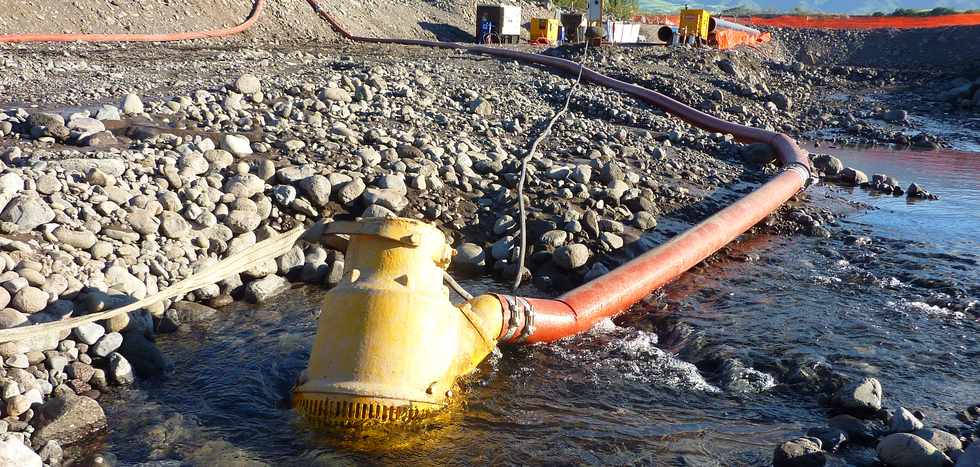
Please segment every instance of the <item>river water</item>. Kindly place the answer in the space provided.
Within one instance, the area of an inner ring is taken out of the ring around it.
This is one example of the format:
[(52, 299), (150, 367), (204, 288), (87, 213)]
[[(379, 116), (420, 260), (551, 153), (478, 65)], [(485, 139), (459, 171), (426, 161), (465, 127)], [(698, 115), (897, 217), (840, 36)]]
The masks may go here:
[[(401, 429), (386, 439), (341, 440), (302, 429), (284, 401), (295, 378), (305, 365), (315, 330), (313, 312), (323, 291), (298, 288), (270, 306), (235, 305), (222, 312), (222, 319), (187, 332), (158, 337), (158, 344), (175, 365), (166, 377), (120, 391), (106, 404), (110, 429), (104, 449), (124, 463), (177, 459), (191, 465), (271, 465), (563, 463), (689, 465), (766, 465), (776, 443), (825, 423), (828, 412), (818, 395), (793, 376), (802, 368), (828, 369), (852, 377), (873, 376), (882, 381), (887, 406), (901, 405), (926, 412), (928, 424), (955, 426), (954, 412), (980, 400), (979, 327), (975, 315), (980, 294), (980, 154), (821, 149), (866, 172), (894, 175), (905, 185), (914, 180), (942, 199), (911, 202), (902, 197), (872, 195), (863, 190), (821, 185), (810, 188), (811, 203), (839, 196), (864, 204), (830, 227), (834, 238), (752, 236), (730, 250), (721, 260), (697, 268), (615, 321), (605, 322), (592, 332), (551, 345), (507, 349), (484, 362), (458, 398), (462, 404), (424, 428)], [(720, 362), (735, 359), (751, 369), (753, 385), (732, 384)], [(867, 464), (874, 457), (872, 449), (856, 447), (835, 458), (830, 465)], [(463, 284), (474, 292), (506, 289), (490, 281), (469, 281)]]

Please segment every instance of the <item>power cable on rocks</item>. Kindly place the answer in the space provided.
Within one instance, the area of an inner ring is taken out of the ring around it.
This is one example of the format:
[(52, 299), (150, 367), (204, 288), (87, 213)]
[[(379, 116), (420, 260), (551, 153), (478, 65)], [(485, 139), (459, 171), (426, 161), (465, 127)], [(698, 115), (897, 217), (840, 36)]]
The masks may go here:
[(588, 53), (590, 38), (586, 39), (582, 57), (579, 63), (577, 77), (574, 83), (569, 89), (562, 107), (550, 120), (541, 133), (532, 141), (528, 153), (522, 158), (521, 163), (520, 177), (518, 183), (518, 196), (520, 228), (520, 238), (518, 267), (513, 287), (514, 292), (521, 285), (526, 257), (526, 211), (523, 194), (527, 173), (527, 165), (534, 156), (541, 141), (550, 134), (555, 123), (560, 118), (567, 112), (572, 98), (581, 81), (584, 69), (584, 64), (588, 57)]

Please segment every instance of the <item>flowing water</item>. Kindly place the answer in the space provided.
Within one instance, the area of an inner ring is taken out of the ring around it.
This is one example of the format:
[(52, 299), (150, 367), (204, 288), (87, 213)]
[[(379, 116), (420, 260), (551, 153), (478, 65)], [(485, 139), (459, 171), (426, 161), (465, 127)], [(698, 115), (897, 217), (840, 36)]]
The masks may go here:
[[(794, 381), (796, 368), (828, 368), (852, 377), (870, 375), (882, 380), (887, 404), (924, 410), (931, 425), (956, 425), (952, 413), (980, 400), (980, 372), (976, 299), (980, 298), (980, 154), (833, 150), (821, 149), (870, 174), (884, 172), (906, 183), (917, 181), (941, 200), (908, 202), (904, 197), (876, 196), (859, 189), (812, 186), (810, 202), (839, 195), (866, 204), (831, 227), (834, 238), (754, 236), (739, 244), (719, 261), (700, 266), (614, 322), (608, 320), (588, 334), (550, 345), (507, 349), (484, 362), (458, 399), (464, 403), (424, 428), (398, 430), (385, 440), (342, 440), (314, 433), (300, 426), (285, 402), (293, 381), (305, 365), (316, 325), (313, 315), (323, 291), (299, 288), (269, 306), (233, 305), (217, 321), (186, 332), (158, 337), (158, 344), (175, 365), (166, 377), (117, 393), (107, 405), (110, 431), (105, 448), (125, 463), (178, 458), (191, 465), (465, 464), (550, 463), (693, 465), (765, 465), (777, 443), (825, 422), (828, 413), (817, 394)], [(831, 465), (865, 464), (874, 456), (869, 448), (853, 448)], [(732, 382), (719, 361), (741, 360), (751, 384)], [(463, 284), (474, 292), (506, 289), (489, 281), (470, 281)]]

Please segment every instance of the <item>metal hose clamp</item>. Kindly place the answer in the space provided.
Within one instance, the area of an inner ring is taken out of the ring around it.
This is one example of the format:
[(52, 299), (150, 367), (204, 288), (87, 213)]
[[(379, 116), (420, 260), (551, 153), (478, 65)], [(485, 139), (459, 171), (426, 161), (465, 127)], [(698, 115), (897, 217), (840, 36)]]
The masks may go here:
[[(498, 341), (508, 343), (515, 335), (520, 328), (521, 332), (514, 343), (521, 343), (526, 341), (536, 331), (535, 324), (536, 312), (528, 300), (524, 298), (507, 295), (501, 295), (507, 306), (509, 315), (508, 320), (508, 329)], [(518, 317), (523, 315), (523, 328)]]
[(507, 332), (498, 340), (502, 342), (508, 342), (515, 334), (519, 326), (517, 319), (517, 313), (519, 305), (513, 296), (507, 295), (501, 295), (507, 305), (509, 315)]
[(518, 297), (516, 300), (523, 303), (523, 309), (525, 316), (524, 327), (519, 337), (516, 342), (521, 343), (525, 342), (535, 331), (535, 320), (536, 314), (534, 309), (528, 300), (522, 297)]
[(800, 191), (804, 191), (812, 185), (813, 181), (813, 177), (810, 169), (807, 165), (800, 162), (791, 162), (785, 166), (783, 170), (795, 172), (803, 178), (803, 185)]

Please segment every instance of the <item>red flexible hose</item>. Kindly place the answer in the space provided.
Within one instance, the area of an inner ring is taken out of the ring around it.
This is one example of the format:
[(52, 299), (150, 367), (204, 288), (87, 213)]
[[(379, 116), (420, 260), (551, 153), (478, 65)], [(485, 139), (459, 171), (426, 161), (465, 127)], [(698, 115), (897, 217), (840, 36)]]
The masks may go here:
[(87, 34), (83, 33), (71, 34), (12, 34), (0, 35), (0, 43), (53, 42), (72, 42), (76, 41), (87, 42), (164, 42), (223, 37), (237, 34), (252, 28), (265, 7), (265, 0), (255, 0), (252, 12), (244, 22), (234, 27), (214, 30), (163, 34)]
[[(697, 110), (664, 95), (637, 85), (617, 80), (586, 68), (583, 72), (582, 80), (617, 90), (650, 104), (705, 130), (731, 134), (743, 141), (770, 144), (786, 169), (756, 190), (675, 238), (604, 275), (553, 300), (497, 295), (504, 310), (504, 325), (499, 337), (502, 342), (534, 343), (552, 341), (588, 330), (599, 320), (622, 313), (645, 296), (678, 276), (723, 247), (756, 224), (805, 187), (810, 169), (808, 154), (786, 135), (726, 121)], [(319, 15), (331, 24), (334, 30), (349, 40), (359, 42), (410, 45), (457, 49), (540, 64), (568, 74), (577, 74), (579, 64), (561, 58), (485, 46), (423, 40), (358, 37), (349, 33), (331, 16), (318, 7), (316, 0), (307, 0)]]

